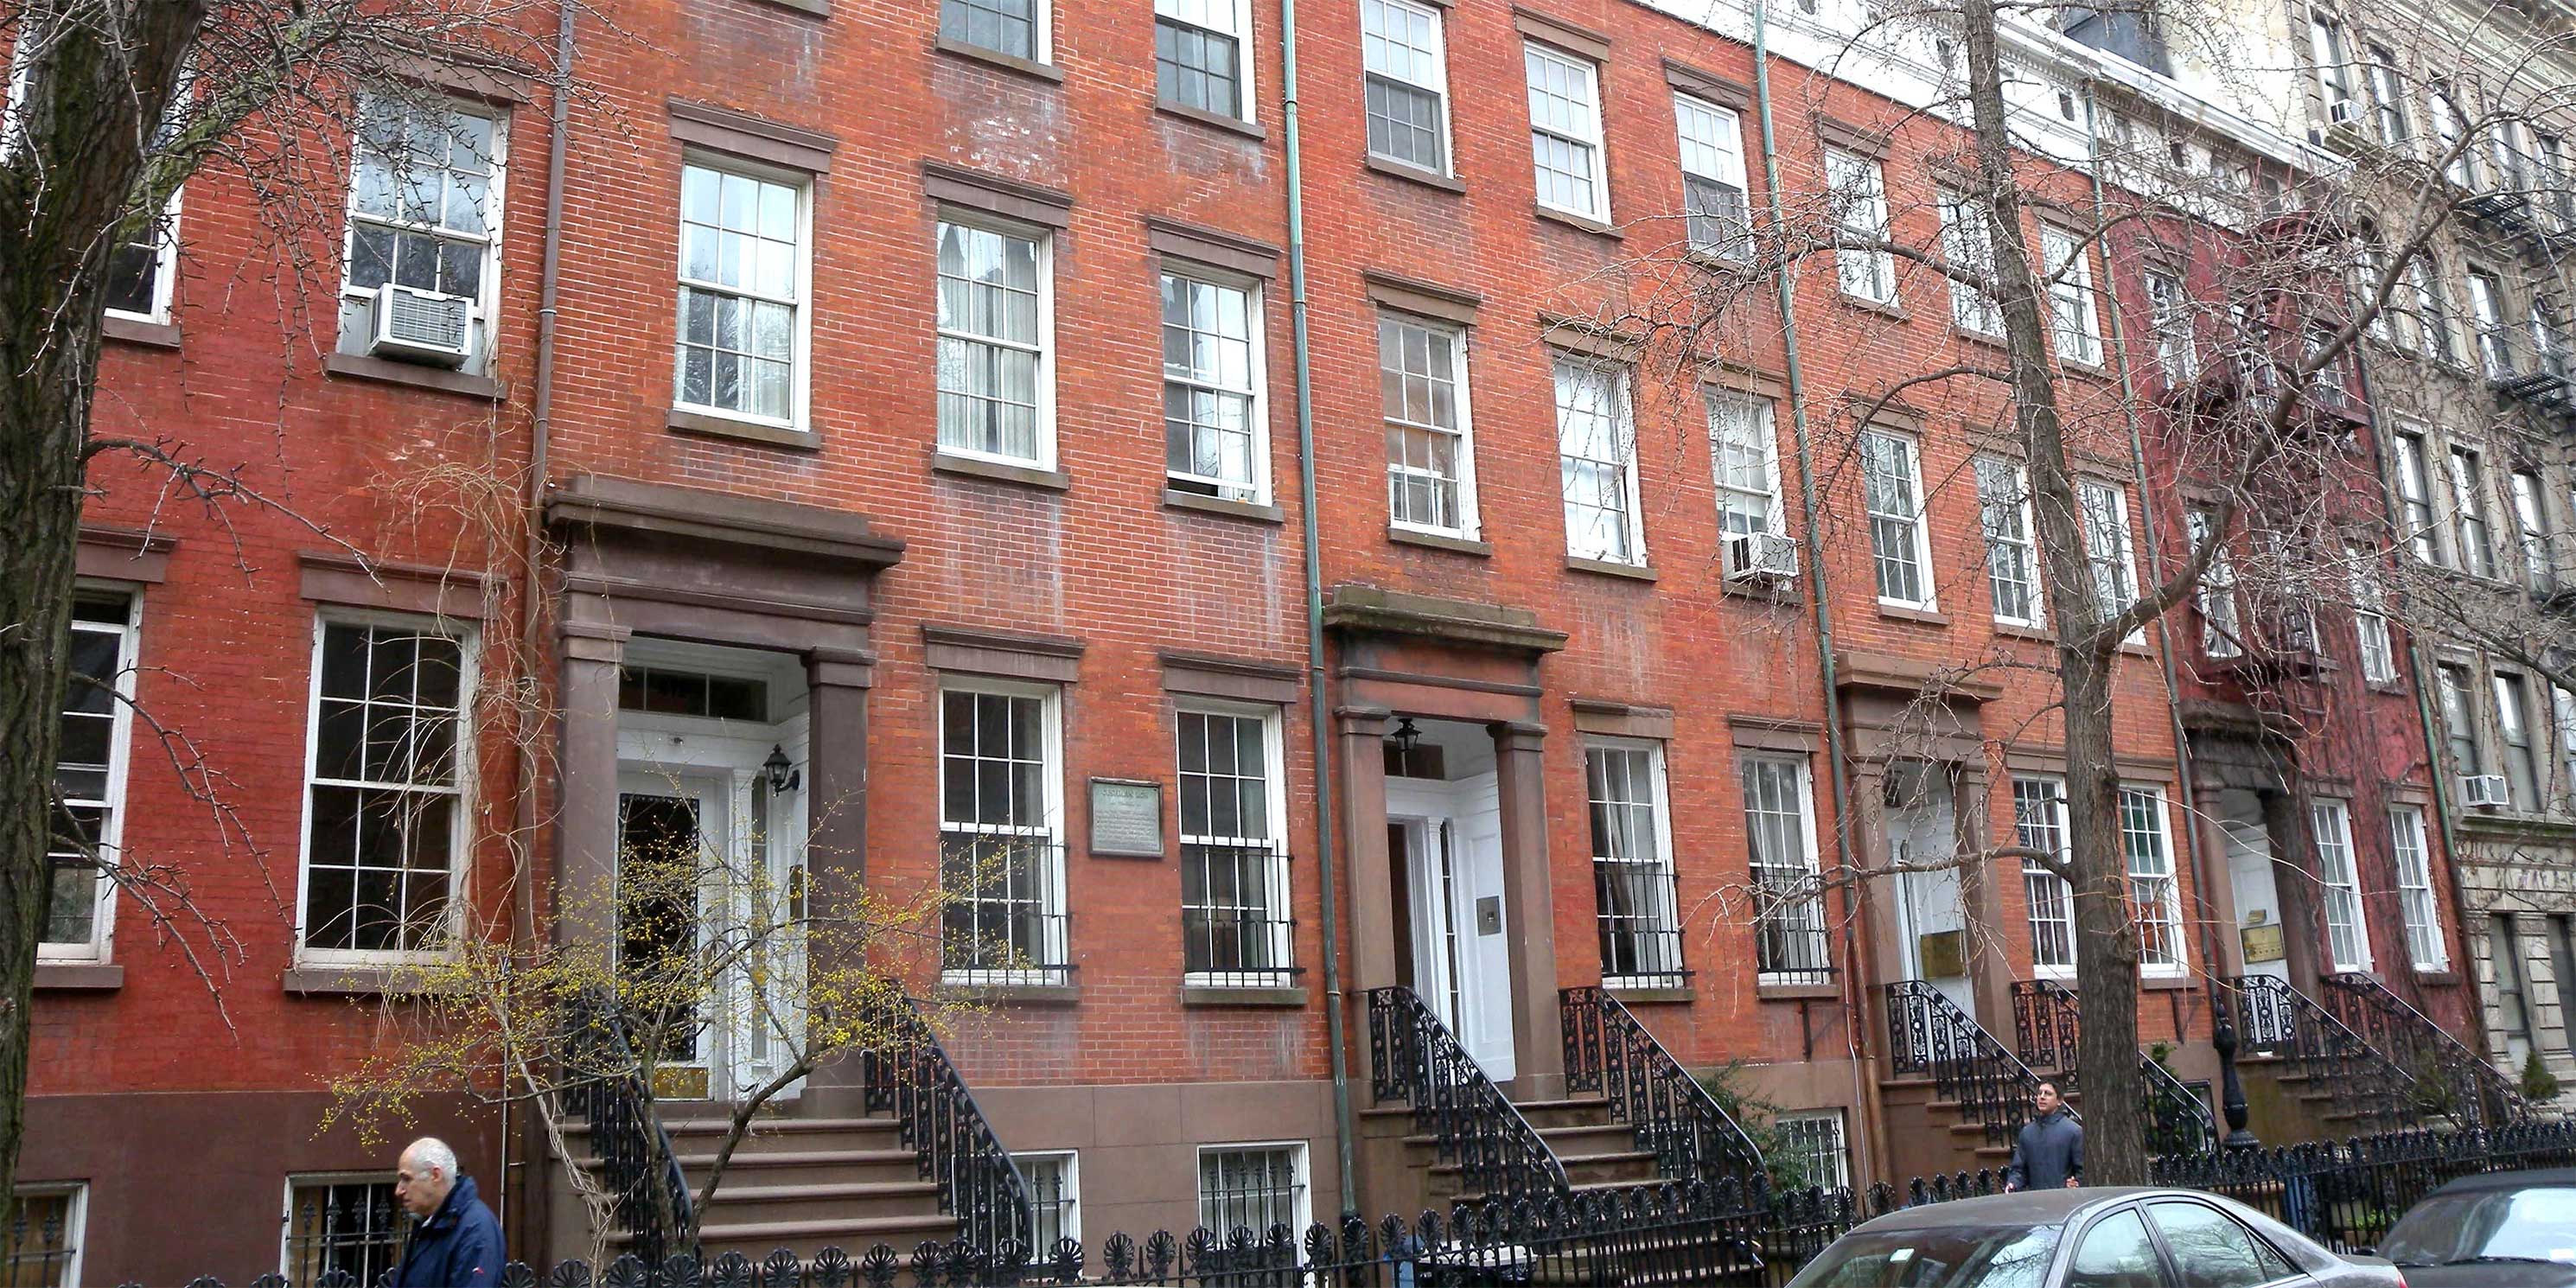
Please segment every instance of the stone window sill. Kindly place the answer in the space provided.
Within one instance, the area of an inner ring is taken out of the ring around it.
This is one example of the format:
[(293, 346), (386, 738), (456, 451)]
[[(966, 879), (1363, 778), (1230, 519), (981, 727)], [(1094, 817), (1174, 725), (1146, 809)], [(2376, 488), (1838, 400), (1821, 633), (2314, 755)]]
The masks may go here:
[(449, 369), (397, 362), (365, 355), (334, 353), (325, 356), (324, 369), (329, 375), (372, 382), (406, 386), (497, 402), (506, 401), (509, 392), (506, 385), (486, 377)]
[(1899, 301), (1878, 301), (1842, 292), (1839, 297), (1845, 305), (1856, 310), (1878, 314), (1900, 322), (1910, 320), (1910, 315)]
[(1892, 619), (1942, 627), (1952, 624), (1949, 616), (1936, 610), (1921, 609), (1881, 602), (1876, 606), (1880, 616)]
[(1166, 490), (1162, 501), (1166, 508), (1191, 511), (1250, 521), (1278, 524), (1284, 523), (1284, 513), (1278, 505), (1242, 501), (1171, 490)]
[(1996, 637), (2052, 644), (2056, 642), (2053, 632), (2046, 628), (1997, 621), (1993, 628)]
[(1157, 102), (1156, 111), (1200, 125), (1232, 133), (1257, 141), (1267, 139), (1266, 131), (1259, 125), (1239, 119), (1177, 104)]
[(442, 962), (403, 966), (325, 965), (293, 966), (283, 974), (283, 991), (291, 995), (325, 997), (392, 997), (420, 995), (441, 991), (426, 983), (426, 972), (442, 968)]
[(35, 967), (33, 986), (37, 991), (107, 991), (121, 989), (124, 979), (124, 968), (121, 964), (84, 962), (40, 962)]
[(1373, 153), (1366, 156), (1365, 167), (1371, 172), (1403, 180), (1452, 194), (1465, 194), (1466, 188), (1462, 182), (1452, 177), (1414, 165), (1381, 157)]
[(1604, 991), (1627, 1005), (1690, 1004), (1696, 1000), (1695, 990), (1687, 985), (1627, 985), (1612, 981), (1604, 981)]
[(2197, 986), (2198, 982), (2189, 972), (2170, 974), (2147, 974), (2142, 972), (2140, 983), (2142, 990), (2153, 992), (2168, 992), (2189, 989)]
[(102, 337), (108, 340), (137, 346), (177, 350), (181, 345), (181, 331), (175, 324), (152, 322), (110, 315), (103, 319)]
[(1568, 555), (1565, 560), (1568, 570), (1610, 577), (1654, 583), (1660, 577), (1651, 567)]
[(932, 467), (935, 472), (1016, 484), (1036, 488), (1061, 492), (1069, 490), (1070, 478), (1066, 471), (1003, 463), (942, 453), (933, 457)]
[(667, 412), (666, 428), (674, 432), (706, 437), (721, 438), (808, 451), (820, 450), (819, 437), (810, 431), (769, 425), (701, 412), (674, 408)]
[(1543, 205), (1535, 205), (1535, 213), (1540, 219), (1615, 240), (1624, 240), (1624, 234), (1614, 226), (1589, 217)]
[(1387, 531), (1387, 539), (1392, 543), (1481, 557), (1491, 557), (1492, 544), (1481, 540), (1431, 533), (1390, 525)]
[(1720, 578), (1720, 595), (1760, 604), (1800, 606), (1805, 603), (1803, 592), (1798, 588), (1798, 579), (1794, 576), (1765, 580)]
[(1306, 988), (1294, 986), (1266, 987), (1185, 984), (1181, 990), (1181, 1002), (1184, 1007), (1197, 1008), (1220, 1007), (1260, 1008), (1304, 1008), (1310, 1001)]
[(775, 7), (782, 8), (820, 18), (828, 18), (831, 13), (829, 0), (760, 0), (760, 2)]
[(1000, 1005), (1039, 1006), (1074, 1006), (1080, 999), (1079, 986), (1070, 984), (992, 983), (988, 984), (942, 984), (938, 990), (941, 997), (961, 1002)]
[(1052, 84), (1062, 84), (1065, 72), (1059, 67), (1026, 59), (1010, 54), (942, 37), (934, 41), (933, 50), (939, 53), (983, 64)]
[(1757, 983), (1756, 994), (1757, 1000), (1770, 1001), (1809, 1000), (1839, 1000), (1842, 996), (1841, 986), (1832, 982), (1817, 983)]
[(2449, 966), (2438, 968), (2418, 968), (2413, 972), (2418, 984), (2436, 986), (2455, 986), (2462, 982), (2461, 976)]

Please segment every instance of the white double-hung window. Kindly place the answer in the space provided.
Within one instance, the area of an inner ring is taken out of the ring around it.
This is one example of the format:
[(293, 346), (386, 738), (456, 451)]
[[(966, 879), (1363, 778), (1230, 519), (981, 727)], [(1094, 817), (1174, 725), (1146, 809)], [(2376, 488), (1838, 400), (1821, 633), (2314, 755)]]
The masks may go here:
[(1892, 304), (1896, 297), (1894, 259), (1888, 251), (1872, 248), (1889, 238), (1889, 213), (1882, 169), (1878, 160), (1835, 147), (1825, 151), (1825, 175), (1835, 223), (1842, 240), (1867, 244), (1842, 246), (1835, 252), (1840, 289), (1845, 295), (1876, 304)]
[(2185, 947), (2181, 930), (2181, 905), (2174, 869), (2163, 793), (2159, 788), (2122, 786), (2119, 797), (2120, 827), (2129, 876), (2130, 894), (2139, 933), (2140, 965), (2147, 974), (2179, 974), (2185, 967)]
[(2429, 864), (2428, 832), (2422, 808), (2403, 804), (2389, 809), (2392, 838), (2392, 851), (2410, 960), (2417, 970), (2438, 971), (2447, 968), (2447, 953), (2434, 894)]
[(1244, 283), (1167, 271), (1161, 275), (1164, 402), (1169, 487), (1174, 491), (1258, 504), (1267, 502), (1269, 491), (1267, 443), (1262, 406), (1262, 354), (1258, 289)]
[[(2022, 859), (2034, 972), (2045, 976), (2072, 977), (2075, 969), (2074, 922), (2072, 887), (2059, 871), (2037, 858)], [(2061, 862), (2070, 856), (2063, 784), (2053, 777), (2014, 777), (2012, 787), (2017, 843), (2026, 850), (2058, 857)]]
[(1629, 413), (1626, 372), (1618, 366), (1562, 355), (1554, 363), (1555, 396), (1560, 443), (1561, 492), (1566, 521), (1568, 555), (1581, 559), (1642, 566), (1646, 562), (1640, 513), (1633, 424)]
[(1829, 981), (1832, 967), (1826, 910), (1821, 885), (1809, 767), (1804, 756), (1748, 755), (1739, 762), (1739, 779), (1745, 813), (1749, 868), (1754, 888), (1758, 978), (1763, 982), (1820, 983)]
[(2202, 653), (2215, 660), (2241, 656), (2243, 632), (2236, 574), (2224, 541), (2215, 530), (2215, 512), (2195, 506), (2187, 511), (2186, 518), (2189, 537), (2195, 552), (2210, 542), (2219, 542), (2209, 559), (2195, 595), (2202, 622)]
[(786, 427), (802, 425), (807, 280), (805, 187), (782, 176), (709, 160), (685, 165), (682, 178), (680, 263), (674, 400), (677, 407)]
[(1212, 985), (1283, 985), (1291, 982), (1291, 923), (1276, 710), (1212, 705), (1183, 708), (1176, 715), (1184, 968), (1190, 983)]
[(1585, 747), (1601, 970), (1604, 980), (1667, 985), (1683, 983), (1681, 931), (1676, 901), (1662, 744), (1605, 738)]
[(940, 692), (940, 856), (943, 899), (941, 941), (945, 977), (967, 983), (1063, 983), (1069, 972), (1063, 880), (1060, 696), (1056, 688), (995, 680), (949, 681)]
[(1675, 99), (1688, 245), (1697, 253), (1727, 258), (1742, 258), (1750, 252), (1749, 203), (1741, 121), (1735, 112), (1687, 94), (1676, 94)]
[(466, 302), (466, 370), (481, 371), (488, 361), (492, 289), (496, 286), (501, 138), (493, 115), (443, 102), (423, 105), (372, 95), (361, 100), (353, 152), (339, 347), (345, 352), (366, 353), (372, 345), (380, 293), (386, 285)]
[(1724, 538), (1784, 535), (1785, 529), (1778, 464), (1775, 415), (1773, 400), (1761, 396), (1712, 390), (1706, 393), (1720, 534)]
[[(2138, 598), (2137, 577), (2124, 488), (2095, 480), (2079, 479), (2077, 485), (2087, 557), (2100, 610), (2105, 620), (2127, 609)], [(2129, 634), (2128, 643), (2143, 643), (2143, 628)]]
[(1449, 171), (1448, 122), (1442, 16), (1439, 8), (1406, 0), (1361, 0), (1362, 45), (1369, 151), (1380, 158), (1445, 176)]
[(1252, 118), (1251, 63), (1243, 55), (1250, 29), (1250, 12), (1247, 0), (1156, 0), (1155, 36), (1159, 102), (1167, 106), (1245, 121)]
[(2341, 971), (2369, 971), (2371, 956), (2354, 858), (2348, 806), (2342, 801), (2322, 798), (2312, 804), (2311, 821), (2323, 895), (2323, 910), (2334, 969)]
[(1589, 220), (1607, 222), (1610, 214), (1603, 157), (1603, 136), (1597, 68), (1593, 62), (1534, 41), (1524, 42), (1537, 200), (1541, 206)]
[(2043, 628), (2045, 621), (2035, 531), (2031, 513), (2026, 471), (2019, 463), (1996, 456), (1979, 456), (1974, 463), (1986, 550), (1993, 615), (1997, 623), (2034, 629)]
[(2054, 350), (2061, 360), (2088, 366), (2101, 365), (2102, 348), (2088, 242), (2082, 238), (2051, 226), (2042, 226), (2045, 271), (2051, 274), (2048, 285)]
[(1936, 607), (1928, 526), (1924, 510), (1918, 448), (1915, 439), (1886, 430), (1873, 429), (1862, 432), (1860, 446), (1866, 512), (1869, 520), (1878, 599), (1885, 604), (1927, 610)]
[(937, 439), (940, 452), (1049, 469), (1054, 461), (1048, 241), (1042, 234), (1012, 226), (978, 224), (949, 219), (939, 223), (937, 247)]
[(429, 623), (377, 617), (354, 617), (317, 623), (308, 752), (305, 834), (300, 900), (299, 960), (356, 963), (440, 952), (452, 941), (452, 905), (471, 823), (464, 806), (471, 686), (466, 641)]
[(1380, 375), (1388, 459), (1390, 521), (1398, 527), (1473, 540), (1477, 528), (1469, 413), (1465, 333), (1457, 328), (1393, 313), (1382, 313), (1379, 319)]
[(1960, 329), (1984, 336), (2001, 336), (2003, 328), (2000, 306), (1990, 287), (1995, 277), (1988, 208), (1964, 196), (1944, 190), (1939, 195), (1943, 256), (1954, 275), (1948, 282), (1953, 320)]
[(2398, 678), (2392, 642), (2375, 554), (2357, 542), (2347, 549), (2360, 668), (2365, 682), (2376, 684), (2390, 683)]
[(47, 851), (48, 895), (38, 958), (47, 961), (97, 961), (108, 956), (115, 884), (109, 874), (116, 860), (121, 829), (135, 653), (135, 598), (126, 595), (83, 592), (74, 599), (54, 777), (59, 802), (52, 812)]

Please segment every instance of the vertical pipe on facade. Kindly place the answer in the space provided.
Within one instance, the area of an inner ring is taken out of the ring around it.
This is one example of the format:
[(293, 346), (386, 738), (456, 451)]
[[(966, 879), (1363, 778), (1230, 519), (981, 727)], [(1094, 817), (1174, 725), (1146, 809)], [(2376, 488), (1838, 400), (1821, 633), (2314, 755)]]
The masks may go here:
[[(2189, 739), (2180, 707), (2173, 637), (2168, 614), (2159, 614), (2155, 622), (2162, 679), (2167, 692), (2169, 716), (2175, 741), (2177, 789), (2183, 813), (2183, 840), (2192, 876), (2203, 959), (2213, 972), (2219, 964), (2218, 942), (2209, 903), (2211, 878), (2199, 828), (2200, 819)], [(2125, 326), (2106, 230), (2102, 243), (2104, 272), (2101, 285), (2129, 445), (2149, 568), (2161, 570), (2163, 564), (2136, 400), (2136, 382), (2126, 343)], [(2088, 77), (2083, 84), (2091, 194), (2096, 228), (2107, 230), (2107, 199), (2102, 167), (2096, 82)]]
[[(1799, 485), (1803, 533), (1821, 686), (1829, 776), (1833, 794), (1838, 873), (1836, 880), (1852, 904), (1843, 924), (1847, 1048), (1851, 1051), (1856, 1105), (1865, 1117), (1860, 1163), (1863, 1174), (1871, 1174), (1880, 1114), (1873, 1081), (1863, 1076), (1857, 1037), (1867, 1007), (1866, 986), (1861, 980), (1853, 928), (1862, 902), (1851, 842), (1850, 795), (1819, 510), (1794, 307), (1794, 274), (1785, 262), (1773, 278), (1784, 338), (1783, 362)], [(1751, 19), (1757, 114), (1760, 125), (1767, 207), (1775, 229), (1787, 228), (1778, 162), (1768, 53), (1766, 0), (1752, 0)]]
[(1295, 0), (1281, 0), (1284, 169), (1287, 194), (1288, 248), (1297, 447), (1300, 481), (1310, 730), (1318, 880), (1323, 931), (1321, 945), (1340, 1196), (1344, 1214), (1358, 1212), (1354, 1162), (1354, 1134), (1345, 1043), (1344, 1001), (1337, 943), (1340, 928), (1334, 870), (1333, 826), (1318, 516), (1298, 99), (1298, 38)]

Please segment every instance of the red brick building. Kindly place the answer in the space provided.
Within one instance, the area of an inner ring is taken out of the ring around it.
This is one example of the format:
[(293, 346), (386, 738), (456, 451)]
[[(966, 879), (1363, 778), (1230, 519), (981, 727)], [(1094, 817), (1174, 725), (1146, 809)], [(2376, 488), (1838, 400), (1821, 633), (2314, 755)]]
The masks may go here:
[[(449, 930), (602, 897), (634, 838), (689, 827), (782, 879), (797, 868), (908, 890), (987, 864), (1002, 875), (955, 897), (919, 985), (984, 1003), (945, 1042), (1039, 1204), (1042, 1236), (1418, 1209), (1454, 1182), (1413, 1159), (1372, 1028), (1427, 1013), (1575, 1166), (1615, 1180), (1655, 1165), (1572, 1093), (1560, 1016), (1600, 982), (1688, 1069), (1745, 1061), (1801, 1174), (1830, 1185), (1991, 1161), (1989, 1122), (1949, 1102), (1910, 1041), (1932, 1028), (2047, 1067), (2025, 1022), (2073, 972), (2065, 891), (2008, 861), (1942, 863), (1983, 844), (2063, 845), (2051, 693), (2013, 662), (2047, 656), (2038, 562), (1990, 386), (1887, 387), (1985, 351), (1939, 277), (1858, 252), (1798, 266), (1792, 327), (1729, 260), (1745, 212), (1767, 221), (1763, 138), (1772, 136), (1784, 207), (1860, 192), (1837, 217), (1937, 246), (1951, 127), (1812, 67), (1821, 18), (1785, 17), (1766, 99), (1742, 36), (1603, 0), (1502, 11), (1389, 0), (1313, 4), (1299, 15), (1306, 352), (1293, 319), (1280, 12), (1254, 0), (1169, 0), (1148, 15), (1080, 0), (891, 9), (811, 0), (690, 0), (585, 45), (581, 75), (607, 96), (568, 135), (552, 368), (538, 370), (548, 124), (542, 93), (481, 90), (361, 142), (341, 307), (309, 337), (226, 286), (260, 258), (247, 193), (210, 178), (188, 188), (164, 285), (112, 322), (100, 431), (160, 434), (232, 458), (295, 509), (214, 518), (158, 503), (151, 477), (107, 472), (92, 508), (82, 643), (227, 779), (215, 818), (167, 772), (167, 741), (112, 717), (99, 801), (122, 854), (177, 864), (238, 945), (209, 990), (129, 899), (64, 933), (41, 982), (39, 1070), (21, 1189), (62, 1198), (92, 1282), (317, 1268), (299, 1210), (365, 1245), (392, 1147), (316, 1133), (331, 1076), (380, 1033), (370, 994)], [(2217, 824), (2189, 825), (2185, 789), (2241, 786), (2177, 747), (2175, 718), (2223, 701), (2197, 678), (2175, 692), (2154, 632), (2118, 662), (2124, 840), (2149, 924), (2141, 1038), (2209, 1077), (2210, 977), (2243, 973)], [(949, 1227), (868, 1116), (857, 1069), (816, 1075), (787, 1113), (856, 1169), (834, 1195), (720, 1207), (712, 1228), (742, 1245), (910, 1244)], [(574, 1250), (585, 1234), (527, 1125), (457, 1104), (435, 1115), (527, 1255)], [(2083, 465), (2100, 574), (2135, 592), (2149, 518), (2177, 521), (2121, 445)], [(485, 687), (526, 662), (545, 683), (533, 873), (512, 877), (521, 766)], [(676, 1122), (776, 1067), (757, 1031), (698, 1034), (663, 1112)], [(2117, 339), (2091, 282), (2136, 291), (2132, 264), (2089, 267), (2067, 396), (2096, 420), (2117, 401)], [(427, 365), (374, 338), (386, 280), (463, 307), (463, 360)], [(2321, 772), (2421, 783), (2392, 692)], [(160, 1160), (173, 1140), (214, 1152), (189, 1239), (167, 1238)], [(1677, 359), (1675, 283), (1740, 283), (1699, 358)], [(527, 660), (521, 525), (533, 510), (550, 542)], [(390, 768), (355, 726), (465, 735)], [(1348, 1119), (1336, 1114), (1326, 961), (1343, 989)], [(409, 151), (440, 192), (427, 209), (393, 200), (388, 158)], [(2283, 902), (2294, 966), (2325, 951), (2325, 924)], [(1312, 493), (1300, 485), (1299, 369), (1311, 374)], [(2388, 899), (2371, 898), (2373, 942), (2397, 943)]]

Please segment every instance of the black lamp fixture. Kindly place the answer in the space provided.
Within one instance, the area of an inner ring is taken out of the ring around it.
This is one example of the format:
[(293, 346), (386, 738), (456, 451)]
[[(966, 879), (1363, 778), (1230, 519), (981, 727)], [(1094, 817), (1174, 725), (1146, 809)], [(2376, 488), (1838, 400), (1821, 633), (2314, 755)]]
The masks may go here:
[(762, 767), (767, 785), (773, 795), (798, 790), (801, 786), (801, 771), (793, 767), (783, 751), (783, 746), (775, 745)]
[(1400, 756), (1409, 757), (1418, 748), (1422, 734), (1410, 716), (1401, 718), (1390, 738)]

